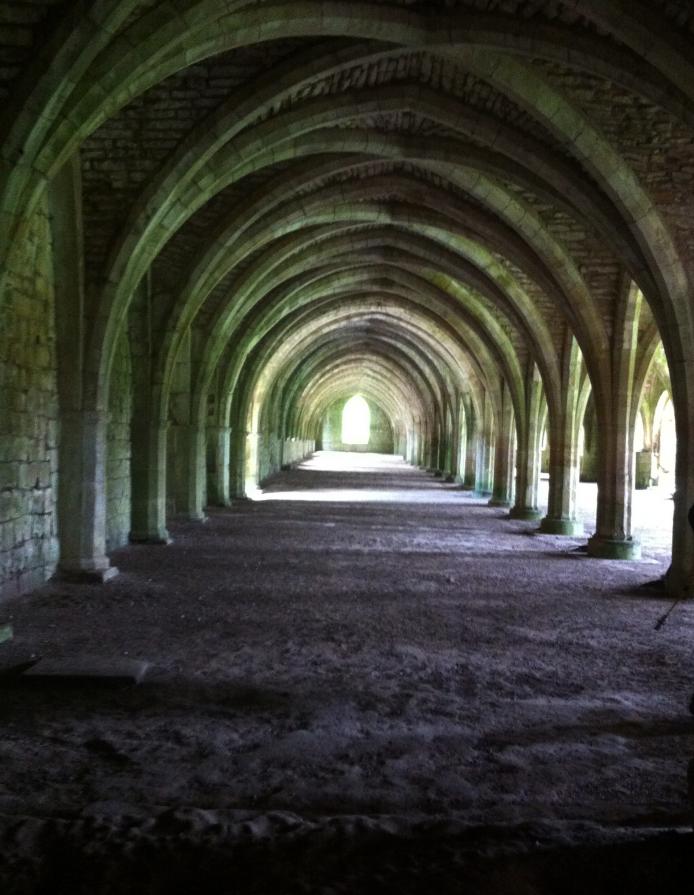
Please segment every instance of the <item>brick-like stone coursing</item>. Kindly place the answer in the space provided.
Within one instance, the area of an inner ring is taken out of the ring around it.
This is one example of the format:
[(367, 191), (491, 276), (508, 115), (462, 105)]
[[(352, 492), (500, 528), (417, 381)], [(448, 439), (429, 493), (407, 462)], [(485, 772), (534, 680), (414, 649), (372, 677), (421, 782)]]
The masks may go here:
[(58, 409), (50, 232), (46, 209), (43, 205), (36, 214), (23, 243), (10, 259), (6, 289), (0, 307), (0, 597), (19, 593), (43, 583), (54, 571), (58, 556), (56, 501), (57, 493)]

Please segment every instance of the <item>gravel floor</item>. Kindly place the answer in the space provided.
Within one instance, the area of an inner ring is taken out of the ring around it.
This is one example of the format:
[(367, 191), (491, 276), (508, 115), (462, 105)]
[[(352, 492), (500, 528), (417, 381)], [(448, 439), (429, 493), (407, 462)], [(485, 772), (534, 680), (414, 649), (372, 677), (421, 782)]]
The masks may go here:
[[(169, 548), (128, 547), (113, 556), (122, 574), (103, 588), (50, 583), (29, 597), (2, 605), (16, 629), (15, 641), (0, 653), (4, 663), (27, 656), (127, 656), (147, 659), (154, 665), (145, 683), (133, 689), (51, 688), (1, 681), (0, 881), (8, 892), (193, 891), (215, 877), (209, 891), (326, 891), (457, 891), (465, 878), (468, 892), (626, 891), (602, 877), (586, 883), (587, 868), (623, 866), (619, 884), (633, 871), (630, 891), (656, 891), (635, 855), (646, 855), (663, 891), (675, 891), (674, 868), (692, 873), (686, 769), (694, 748), (694, 725), (686, 707), (694, 687), (694, 604), (681, 604), (659, 632), (653, 629), (669, 602), (646, 584), (665, 572), (667, 536), (647, 534), (644, 562), (594, 561), (575, 549), (585, 541), (534, 534), (535, 525), (511, 520), (457, 488), (400, 463), (371, 455), (351, 457), (349, 470), (337, 471), (347, 458), (320, 454), (304, 468), (277, 476), (255, 500), (211, 513), (208, 524), (175, 523)], [(579, 850), (582, 878), (564, 852), (551, 871), (526, 857), (574, 847), (611, 849), (609, 861)], [(681, 831), (662, 847), (651, 838), (665, 830)], [(495, 871), (478, 869), (491, 855)]]

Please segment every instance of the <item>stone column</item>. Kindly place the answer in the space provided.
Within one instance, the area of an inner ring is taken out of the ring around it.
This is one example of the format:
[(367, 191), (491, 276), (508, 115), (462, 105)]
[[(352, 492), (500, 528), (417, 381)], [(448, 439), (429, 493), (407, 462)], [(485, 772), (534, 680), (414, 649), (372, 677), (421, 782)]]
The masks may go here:
[(456, 399), (456, 407), (454, 417), (454, 441), (453, 464), (453, 481), (459, 485), (463, 484), (464, 459), (466, 447), (466, 434), (464, 430), (464, 409), (462, 396), (458, 395)]
[(633, 389), (635, 360), (638, 337), (638, 322), (642, 296), (637, 287), (631, 284), (622, 301), (614, 331), (611, 392), (601, 408), (597, 404), (599, 457), (596, 533), (588, 541), (588, 554), (597, 558), (634, 559), (640, 557), (640, 544), (631, 537), (631, 509), (633, 485), (632, 462), (634, 425), (632, 393)]
[(436, 412), (430, 432), (430, 439), (428, 447), (427, 466), (428, 471), (436, 475), (441, 475), (441, 470), (439, 465), (440, 461), (441, 429), (438, 414)]
[(561, 406), (558, 414), (554, 413), (549, 420), (550, 473), (548, 505), (548, 511), (540, 526), (540, 532), (560, 535), (579, 536), (583, 534), (583, 525), (576, 517), (576, 502), (578, 479), (578, 436), (580, 428), (578, 417), (578, 405), (582, 361), (576, 340), (569, 334), (565, 342), (562, 358)]
[[(579, 482), (598, 482), (598, 459), (597, 424), (592, 393), (588, 399), (582, 422), (585, 437), (583, 447), (583, 453), (580, 461)], [(579, 421), (579, 431), (581, 422)]]
[(466, 429), (465, 442), (465, 449), (463, 461), (463, 479), (462, 486), (464, 490), (474, 491), (475, 483), (475, 468), (476, 454), (477, 424), (471, 400), (464, 405), (465, 413), (465, 425)]
[(541, 514), (538, 508), (539, 475), (540, 471), (540, 441), (541, 435), (540, 426), (542, 391), (542, 384), (536, 365), (531, 363), (526, 377), (525, 390), (525, 419), (517, 423), (518, 440), (516, 459), (516, 488), (515, 503), (509, 514), (513, 519), (532, 520), (540, 518)]
[(244, 461), (243, 465), (242, 496), (248, 498), (259, 488), (259, 441), (260, 437), (259, 433), (246, 431), (243, 443), (243, 453)]
[(172, 423), (169, 428), (169, 479), (174, 497), (176, 514), (194, 521), (206, 521), (204, 508), (206, 501), (206, 437), (205, 424), (208, 396), (199, 392), (195, 384), (196, 372), (199, 366), (199, 355), (203, 342), (197, 330), (189, 330), (181, 341), (170, 385), (168, 410)]
[(423, 444), (425, 427), (423, 422), (421, 419), (417, 419), (415, 425), (414, 435), (415, 451), (413, 465), (414, 465), (420, 468), (423, 466)]
[(74, 580), (101, 583), (113, 578), (119, 571), (111, 565), (105, 551), (106, 507), (106, 485), (105, 478), (107, 413), (95, 411), (79, 410), (61, 412), (59, 459), (60, 464), (59, 493), (59, 526), (60, 548), (59, 569), (63, 576)]
[(175, 423), (168, 426), (167, 451), (169, 458), (167, 475), (168, 487), (173, 498), (172, 512), (176, 515), (194, 521), (206, 521), (207, 517), (204, 511), (207, 495), (206, 432), (204, 426), (187, 423)]
[(230, 437), (231, 429), (227, 426), (209, 426), (207, 431), (209, 467), (208, 472), (208, 498), (211, 505), (223, 507), (227, 507), (231, 505), (230, 494)]
[(151, 284), (147, 276), (141, 282), (133, 298), (129, 313), (129, 333), (132, 352), (133, 392), (133, 412), (131, 424), (131, 542), (165, 546), (171, 542), (166, 526), (167, 466), (167, 421), (161, 418), (161, 398), (159, 390), (153, 387), (153, 350), (154, 334), (152, 328), (152, 295)]
[(131, 463), (132, 477), (132, 523), (130, 539), (134, 543), (145, 543), (155, 545), (166, 545), (172, 542), (166, 527), (166, 484), (167, 424), (153, 420), (135, 412), (131, 429), (133, 450)]
[(453, 402), (453, 408), (451, 412), (446, 414), (448, 421), (446, 436), (446, 465), (444, 469), (444, 474), (447, 482), (454, 482), (458, 480), (458, 456), (460, 452), (460, 428), (459, 405), (457, 394)]
[(670, 363), (673, 401), (678, 418), (676, 468), (676, 482), (674, 498), (672, 561), (666, 576), (667, 589), (675, 597), (684, 598), (694, 594), (694, 358)]
[(493, 414), (489, 395), (485, 392), (482, 428), (477, 430), (476, 447), (475, 478), (475, 491), (481, 496), (487, 496), (492, 494), (493, 484), (493, 469), (494, 459), (493, 436)]
[(51, 182), (48, 195), (53, 243), (58, 371), (57, 375), (60, 409), (60, 419), (58, 496), (59, 572), (70, 579), (92, 582), (104, 582), (114, 577), (118, 570), (110, 565), (106, 552), (106, 504), (107, 414), (100, 406), (86, 406), (84, 393), (85, 373), (84, 355), (87, 316), (84, 277), (81, 176), (80, 158), (77, 153), (64, 165)]
[(511, 507), (513, 483), (514, 423), (513, 407), (507, 385), (504, 383), (502, 393), (502, 405), (500, 415), (500, 423), (495, 442), (495, 452), (494, 477), (492, 497), (489, 501), (489, 506), (504, 507)]
[(203, 425), (190, 424), (185, 429), (183, 436), (187, 444), (186, 486), (184, 496), (183, 513), (190, 520), (203, 522), (208, 519), (204, 511), (207, 500), (206, 485), (207, 472), (206, 467), (206, 431)]
[(649, 488), (651, 484), (651, 471), (653, 459), (653, 452), (649, 449), (645, 449), (635, 453), (635, 486), (636, 490), (644, 490)]
[(450, 446), (450, 451), (449, 466), (447, 472), (447, 481), (460, 484), (462, 480), (460, 473), (461, 437), (461, 400), (460, 395), (456, 394), (453, 405), (453, 411), (451, 417)]
[(231, 429), (230, 448), (230, 496), (233, 501), (245, 499), (246, 495), (245, 490), (246, 485), (245, 480), (246, 436), (245, 427), (234, 424)]

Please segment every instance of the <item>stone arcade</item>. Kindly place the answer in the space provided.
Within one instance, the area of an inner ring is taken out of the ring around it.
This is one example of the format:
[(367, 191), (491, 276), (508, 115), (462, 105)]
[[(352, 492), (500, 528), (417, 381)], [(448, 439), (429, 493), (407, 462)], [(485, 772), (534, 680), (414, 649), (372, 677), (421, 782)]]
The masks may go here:
[[(618, 675), (617, 655), (637, 678), (603, 693), (591, 717), (627, 698), (625, 713), (610, 729), (618, 739), (647, 717), (670, 739), (661, 756), (636, 757), (662, 815), (644, 810), (640, 824), (672, 829), (686, 825), (687, 689), (693, 668), (694, 532), (687, 519), (694, 500), (694, 4), (688, 0), (367, 0), (0, 0), (0, 632), (0, 669), (37, 657), (121, 656), (152, 661), (153, 680), (199, 668), (215, 678), (214, 649), (237, 651), (232, 677), (252, 681), (272, 636), (294, 637), (274, 592), (292, 585), (305, 546), (325, 542), (303, 587), (307, 651), (322, 638), (310, 603), (335, 584), (326, 556), (348, 548), (331, 529), (350, 526), (358, 551), (391, 551), (405, 618), (423, 580), (433, 581), (430, 612), (451, 583), (463, 608), (494, 587), (518, 633), (524, 599), (544, 607), (519, 666), (535, 660), (565, 621), (574, 647), (604, 625), (606, 639), (575, 662)], [(106, 727), (89, 732), (85, 706), (99, 719), (99, 696), (56, 695), (6, 675), (0, 692), (2, 740), (51, 765), (47, 742), (57, 743), (55, 776), (35, 776), (51, 801), (32, 802), (9, 745), (11, 775), (0, 786), (0, 834), (7, 854), (22, 850), (7, 831), (12, 817), (61, 818), (55, 841), (78, 841), (78, 807), (131, 798), (185, 827), (176, 809), (199, 809), (292, 811), (290, 799), (247, 792), (219, 803), (213, 784), (180, 795), (118, 787), (137, 761), (107, 728), (130, 698), (142, 713), (148, 695), (105, 697)], [(420, 509), (383, 511), (313, 510), (323, 526), (263, 498), (302, 487), (339, 488), (339, 472), (318, 469), (315, 452), (350, 449), (339, 426), (347, 400), (362, 395), (370, 410), (371, 440), (357, 450), (400, 456), (406, 461), (362, 459), (342, 481), (417, 493)], [(631, 528), (634, 494), (670, 474), (674, 501), (671, 547), (665, 562), (645, 555)], [(457, 816), (460, 824), (541, 822), (543, 813), (465, 814), (476, 796), (459, 794), (454, 805), (431, 795), (362, 807), (363, 816)], [(77, 794), (69, 790), (78, 733), (80, 753), (112, 769)], [(356, 814), (355, 802), (317, 778), (332, 793), (330, 805), (303, 805), (308, 840), (319, 816)], [(211, 568), (229, 591), (215, 596), (228, 621), (215, 632), (199, 606)], [(448, 620), (450, 669), (460, 669), (481, 643)], [(643, 637), (668, 605), (662, 598), (684, 602), (655, 646)], [(543, 699), (543, 682), (562, 674), (560, 649), (522, 698)], [(452, 794), (464, 772), (432, 762), (437, 785)], [(598, 484), (594, 518), (579, 507), (580, 481)], [(39, 863), (14, 866), (26, 890), (48, 870)], [(274, 703), (250, 688), (238, 699), (272, 715)], [(508, 743), (514, 743), (513, 686), (504, 694)], [(469, 697), (495, 684), (467, 667)], [(54, 715), (56, 697), (81, 719), (76, 729)], [(654, 686), (656, 714), (631, 714)], [(627, 797), (620, 815), (592, 817), (602, 828), (636, 810)], [(496, 544), (511, 564), (505, 574), (488, 561)], [(350, 593), (350, 561), (344, 552), (339, 593)], [(121, 891), (107, 874), (84, 892)], [(567, 806), (564, 818), (587, 823), (591, 811)], [(206, 653), (196, 626), (222, 639)], [(356, 601), (344, 627), (366, 624)], [(401, 671), (407, 679), (413, 654), (400, 645)], [(27, 726), (26, 705), (36, 708), (36, 741)], [(276, 817), (258, 839), (282, 837)], [(434, 652), (438, 636), (412, 621)], [(423, 543), (440, 560), (413, 559)], [(470, 743), (494, 713), (487, 705)], [(661, 588), (638, 588), (663, 572)], [(484, 655), (505, 650), (503, 633)], [(422, 646), (420, 671), (435, 660)], [(665, 864), (680, 860), (676, 841)], [(231, 839), (244, 826), (228, 819)]]

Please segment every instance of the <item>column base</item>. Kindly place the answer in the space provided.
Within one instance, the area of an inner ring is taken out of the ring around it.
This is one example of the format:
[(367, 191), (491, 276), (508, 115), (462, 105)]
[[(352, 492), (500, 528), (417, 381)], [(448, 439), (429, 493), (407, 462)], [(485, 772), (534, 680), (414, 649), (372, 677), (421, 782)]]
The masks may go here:
[(223, 508), (227, 507), (231, 505), (231, 496), (225, 496), (209, 495), (207, 502), (207, 506), (210, 507)]
[(96, 568), (72, 569), (58, 568), (56, 576), (59, 580), (71, 583), (80, 584), (103, 584), (116, 577), (119, 573), (118, 567), (113, 566), (109, 566), (102, 569)]
[[(671, 564), (665, 575), (664, 582), (668, 594), (674, 599), (690, 599), (694, 593), (694, 581), (689, 574), (675, 569)], [(694, 714), (694, 707), (691, 712)]]
[(509, 512), (509, 517), (514, 520), (533, 521), (539, 520), (541, 518), (542, 514), (539, 509), (530, 507), (523, 507), (513, 506)]
[(583, 523), (577, 520), (558, 518), (546, 517), (541, 520), (538, 531), (542, 533), (569, 536), (582, 536), (584, 533), (584, 527)]
[(622, 560), (636, 560), (641, 558), (641, 546), (639, 542), (632, 539), (613, 539), (605, 538), (594, 535), (588, 541), (587, 547), (589, 556), (596, 558)]
[(444, 481), (447, 483), (456, 483), (456, 476), (452, 474), (448, 474), (447, 476), (446, 474)]
[(161, 533), (149, 535), (150, 534), (143, 533), (131, 532), (129, 538), (130, 544), (149, 545), (156, 545), (167, 546), (174, 542), (167, 532), (165, 531)]
[(506, 508), (511, 508), (511, 502), (500, 498), (495, 498), (493, 497), (489, 500), (487, 505), (491, 507)]

